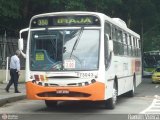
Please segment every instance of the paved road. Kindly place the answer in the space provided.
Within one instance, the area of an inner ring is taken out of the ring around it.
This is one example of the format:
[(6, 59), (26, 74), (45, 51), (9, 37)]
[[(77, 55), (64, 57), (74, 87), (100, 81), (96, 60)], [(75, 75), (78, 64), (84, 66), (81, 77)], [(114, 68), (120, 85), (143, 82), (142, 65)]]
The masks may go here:
[[(126, 96), (121, 96), (118, 98), (118, 102), (116, 108), (113, 110), (107, 110), (103, 108), (103, 104), (101, 103), (80, 102), (60, 102), (56, 108), (50, 109), (46, 108), (44, 101), (42, 101), (22, 100), (14, 103), (10, 103), (5, 105), (0, 108), (0, 113), (4, 115), (5, 113), (8, 115), (15, 115), (20, 119), (27, 120), (27, 119), (31, 120), (35, 120), (35, 118), (40, 120), (43, 119), (48, 120), (52, 118), (54, 120), (126, 120), (130, 119), (134, 120), (132, 114), (137, 114), (141, 113), (149, 108), (153, 101), (154, 100), (156, 99), (155, 96), (156, 95), (160, 96), (160, 84), (152, 84), (150, 79), (144, 79), (142, 83), (136, 90), (136, 92), (135, 97), (131, 98), (125, 97)], [(159, 115), (155, 118), (160, 119), (160, 115)], [(143, 115), (139, 117), (143, 118)]]

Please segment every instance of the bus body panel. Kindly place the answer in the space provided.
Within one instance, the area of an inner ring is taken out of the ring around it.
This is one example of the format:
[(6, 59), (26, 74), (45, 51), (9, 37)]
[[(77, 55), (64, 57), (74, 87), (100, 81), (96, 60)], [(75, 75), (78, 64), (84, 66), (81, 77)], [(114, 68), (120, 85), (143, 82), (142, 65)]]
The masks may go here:
[[(105, 73), (105, 78), (107, 81), (107, 87), (108, 85), (105, 95), (106, 100), (112, 96), (113, 85), (115, 78), (116, 77), (118, 84), (118, 95), (124, 94), (125, 93), (131, 90), (133, 85), (134, 74), (135, 74), (136, 80), (136, 88), (141, 82), (142, 78), (141, 71), (142, 71), (141, 66), (141, 58), (136, 58), (117, 56), (113, 56), (112, 61), (110, 66)], [(138, 62), (140, 64), (135, 64)]]
[[(99, 65), (98, 70), (94, 70), (99, 74), (97, 74), (96, 83), (91, 84), (87, 86), (75, 87), (66, 86), (48, 87), (38, 85), (34, 83), (32, 83), (33, 78), (32, 78), (34, 74), (38, 74), (40, 75), (45, 72), (43, 71), (31, 71), (30, 64), (30, 46), (31, 40), (30, 36), (32, 31), (43, 29), (45, 30), (47, 28), (41, 28), (31, 29), (31, 27), (30, 28), (28, 34), (28, 38), (26, 54), (26, 81), (27, 97), (28, 99), (41, 100), (67, 100), (65, 101), (72, 100), (86, 100), (93, 101), (106, 100), (112, 97), (113, 85), (115, 81), (115, 77), (117, 77), (118, 87), (118, 95), (120, 95), (127, 92), (131, 90), (133, 85), (133, 78), (135, 74), (136, 80), (136, 86), (138, 86), (141, 82), (141, 59), (137, 57), (119, 56), (115, 55), (113, 51), (112, 52), (112, 57), (110, 65), (106, 69), (105, 60), (105, 52), (104, 41), (105, 43), (104, 36), (104, 25), (105, 21), (120, 28), (124, 31), (128, 32), (128, 34), (132, 35), (139, 39), (141, 39), (139, 35), (128, 28), (114, 22), (113, 19), (100, 13), (90, 12), (59, 12), (57, 13), (53, 13), (37, 15), (33, 17), (32, 17), (31, 21), (36, 18), (41, 17), (47, 16), (74, 15), (93, 15), (98, 17), (101, 21), (101, 26), (98, 28), (100, 32), (99, 54)], [(67, 91), (75, 93), (73, 92), (82, 93), (78, 96), (77, 97), (74, 93), (72, 97), (66, 95), (68, 94), (60, 95), (55, 94), (57, 90), (69, 90)], [(65, 26), (56, 27), (57, 27), (48, 28), (48, 30), (55, 29), (61, 29), (67, 27)], [(55, 75), (57, 71), (47, 71), (46, 73), (54, 76)], [(71, 73), (74, 71), (58, 71), (59, 74), (68, 73), (66, 72)], [(84, 79), (82, 78), (76, 78), (75, 81), (84, 81)], [(58, 81), (63, 83), (66, 83), (65, 79), (61, 80)], [(82, 72), (86, 72), (87, 70), (85, 71), (79, 71)], [(30, 26), (31, 26), (31, 22), (30, 21)], [(47, 97), (47, 95), (49, 96), (51, 97)], [(82, 97), (79, 96), (82, 95)], [(69, 27), (71, 26), (66, 26)], [(73, 27), (72, 25), (71, 28)]]

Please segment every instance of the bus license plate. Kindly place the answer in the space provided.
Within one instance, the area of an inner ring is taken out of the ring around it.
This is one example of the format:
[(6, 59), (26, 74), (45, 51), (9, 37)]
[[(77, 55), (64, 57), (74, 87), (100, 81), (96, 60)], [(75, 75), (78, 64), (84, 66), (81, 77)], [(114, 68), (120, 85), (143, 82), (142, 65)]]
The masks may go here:
[(59, 90), (57, 90), (56, 93), (59, 94), (69, 94), (69, 90), (64, 89), (66, 90), (61, 89)]

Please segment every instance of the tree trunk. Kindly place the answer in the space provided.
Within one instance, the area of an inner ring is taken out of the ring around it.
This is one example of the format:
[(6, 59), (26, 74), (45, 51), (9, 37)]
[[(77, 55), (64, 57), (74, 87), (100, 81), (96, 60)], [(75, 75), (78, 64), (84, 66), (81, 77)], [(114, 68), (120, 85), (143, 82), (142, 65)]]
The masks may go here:
[(24, 19), (25, 18), (27, 18), (29, 14), (29, 1), (31, 0), (23, 0), (24, 4), (22, 5), (24, 5), (22, 9)]
[(128, 12), (128, 16), (127, 25), (129, 29), (131, 26), (131, 16)]

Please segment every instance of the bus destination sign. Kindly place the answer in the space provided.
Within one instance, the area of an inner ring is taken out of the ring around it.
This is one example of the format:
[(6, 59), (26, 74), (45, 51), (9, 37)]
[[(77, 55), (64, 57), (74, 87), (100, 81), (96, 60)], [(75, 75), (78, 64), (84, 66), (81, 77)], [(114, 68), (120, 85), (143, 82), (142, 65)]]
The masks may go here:
[(94, 16), (88, 16), (88, 15), (86, 16), (82, 15), (84, 16), (80, 15), (82, 16), (60, 16), (46, 17), (42, 17), (33, 19), (31, 24), (31, 28), (46, 27), (61, 26), (78, 26), (82, 25), (87, 26), (100, 26), (100, 21), (98, 17)]
[[(40, 19), (38, 20), (37, 21), (37, 25), (40, 26), (47, 26), (48, 24), (48, 19)], [(36, 22), (35, 23), (36, 25)]]

